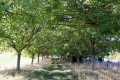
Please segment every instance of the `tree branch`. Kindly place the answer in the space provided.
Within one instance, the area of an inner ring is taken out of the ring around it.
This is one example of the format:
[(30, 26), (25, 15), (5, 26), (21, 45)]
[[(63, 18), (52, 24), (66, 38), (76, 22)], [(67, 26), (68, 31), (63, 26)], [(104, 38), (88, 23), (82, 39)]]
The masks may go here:
[[(8, 14), (15, 15), (23, 15), (19, 13), (14, 13), (9, 11), (6, 9), (5, 10)], [(0, 3), (3, 5), (5, 5), (5, 3), (3, 2)]]

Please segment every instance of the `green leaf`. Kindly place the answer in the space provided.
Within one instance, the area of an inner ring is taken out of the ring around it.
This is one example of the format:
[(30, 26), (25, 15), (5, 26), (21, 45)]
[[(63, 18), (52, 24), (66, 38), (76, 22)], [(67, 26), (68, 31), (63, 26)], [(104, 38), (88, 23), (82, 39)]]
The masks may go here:
[(5, 6), (1, 9), (1, 12), (3, 12), (10, 6), (7, 5)]
[(46, 7), (46, 11), (47, 13), (51, 13), (52, 9), (51, 7)]
[(21, 1), (19, 0), (18, 2), (18, 6), (20, 6), (21, 5)]
[(115, 33), (114, 29), (111, 29), (111, 32), (114, 33)]
[(29, 2), (26, 2), (26, 3), (31, 9), (33, 6), (33, 4)]

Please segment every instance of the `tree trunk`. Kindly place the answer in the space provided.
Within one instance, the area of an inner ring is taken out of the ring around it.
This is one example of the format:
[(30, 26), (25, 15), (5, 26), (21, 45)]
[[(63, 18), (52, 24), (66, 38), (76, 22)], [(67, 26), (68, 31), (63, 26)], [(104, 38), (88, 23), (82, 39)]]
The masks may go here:
[(34, 60), (34, 56), (35, 54), (33, 52), (32, 57), (31, 65), (33, 65)]
[(34, 59), (35, 58), (32, 58), (31, 65), (33, 65)]
[(67, 58), (67, 62), (69, 62), (69, 58)]
[(20, 61), (21, 55), (21, 51), (16, 52), (18, 53), (17, 58), (17, 71), (20, 71)]
[(49, 58), (49, 55), (47, 55), (46, 58)]
[(44, 57), (42, 54), (42, 59), (43, 61)]
[(67, 62), (67, 58), (65, 56), (65, 62)]
[(80, 63), (79, 58), (78, 56), (77, 63), (78, 61), (78, 66), (80, 66)]
[(109, 66), (109, 61), (107, 59), (107, 70)]
[(92, 70), (94, 70), (94, 66), (95, 64), (94, 65), (95, 55), (95, 45), (96, 41), (95, 43), (95, 38), (92, 37), (92, 35), (90, 35), (91, 42), (91, 46), (92, 56)]
[(39, 63), (39, 58), (40, 54), (38, 52), (38, 65)]
[(73, 61), (71, 56), (70, 59), (70, 63), (72, 66)]
[(64, 57), (62, 55), (61, 57), (64, 62)]
[(96, 69), (95, 68), (95, 56), (93, 54), (92, 59), (92, 70)]
[(118, 70), (120, 65), (120, 64), (118, 60)]
[(70, 62), (70, 58), (68, 56), (68, 62)]
[(78, 66), (80, 66), (80, 61), (82, 64), (82, 59), (81, 55), (78, 55), (77, 62), (78, 62)]

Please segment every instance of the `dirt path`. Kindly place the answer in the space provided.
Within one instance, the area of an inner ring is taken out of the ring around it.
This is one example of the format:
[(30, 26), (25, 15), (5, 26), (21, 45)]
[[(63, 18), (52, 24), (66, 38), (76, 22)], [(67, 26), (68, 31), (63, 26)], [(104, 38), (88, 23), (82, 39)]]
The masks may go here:
[(73, 72), (70, 68), (69, 70), (65, 65), (64, 67), (64, 63), (60, 62), (58, 62), (54, 61), (48, 68), (48, 72), (47, 77), (45, 80), (78, 80), (78, 79), (77, 75), (73, 74)]

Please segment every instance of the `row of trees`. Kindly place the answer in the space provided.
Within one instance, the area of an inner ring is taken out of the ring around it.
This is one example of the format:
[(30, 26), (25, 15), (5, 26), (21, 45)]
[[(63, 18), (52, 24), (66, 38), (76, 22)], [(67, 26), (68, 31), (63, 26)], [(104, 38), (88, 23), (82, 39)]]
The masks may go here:
[[(21, 51), (26, 50), (29, 54), (32, 59), (32, 63), (35, 56), (35, 54), (37, 54), (39, 58), (40, 54), (45, 55), (54, 55), (61, 56), (65, 58), (69, 58), (73, 56), (80, 57), (78, 56), (88, 57), (92, 57), (93, 61), (93, 70), (94, 68), (94, 61), (95, 57), (109, 55), (108, 52), (113, 49), (118, 50), (119, 50), (120, 45), (119, 47), (120, 19), (119, 17), (120, 13), (120, 7), (119, 5), (120, 1), (118, 0), (20, 0), (16, 1), (12, 0), (4, 0), (0, 2), (0, 11), (1, 9), (0, 16), (0, 43), (2, 42), (6, 42), (9, 46), (16, 50), (18, 58), (17, 63), (17, 69), (19, 72), (20, 68), (20, 63)], [(39, 59), (38, 60), (39, 63)]]

